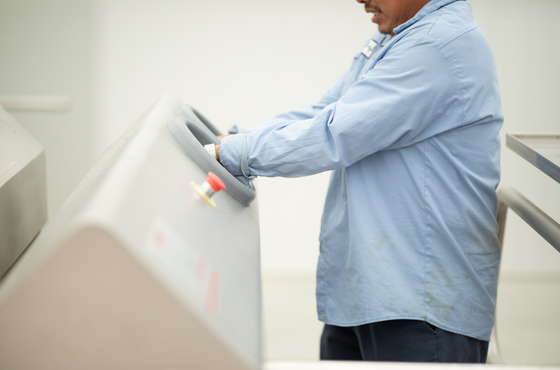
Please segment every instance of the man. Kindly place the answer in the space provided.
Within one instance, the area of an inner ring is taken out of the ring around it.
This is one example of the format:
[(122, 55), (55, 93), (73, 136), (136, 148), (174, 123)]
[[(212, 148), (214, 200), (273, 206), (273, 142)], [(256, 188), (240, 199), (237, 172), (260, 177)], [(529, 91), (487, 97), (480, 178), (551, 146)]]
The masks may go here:
[(494, 317), (500, 249), (497, 238), (497, 199), (495, 191), (499, 181), (499, 133), (503, 120), (497, 76), (491, 50), (466, 0), (358, 0), (372, 16), (379, 29), (356, 56), (350, 69), (327, 91), (318, 104), (279, 115), (266, 125), (251, 130), (235, 129), (239, 134), (225, 137), (216, 152), (225, 168), (236, 176), (276, 176), (295, 177), (333, 170), (322, 219), (317, 277), (317, 305), (320, 320), (326, 323), (321, 341), (321, 359), (446, 362), (485, 362)]

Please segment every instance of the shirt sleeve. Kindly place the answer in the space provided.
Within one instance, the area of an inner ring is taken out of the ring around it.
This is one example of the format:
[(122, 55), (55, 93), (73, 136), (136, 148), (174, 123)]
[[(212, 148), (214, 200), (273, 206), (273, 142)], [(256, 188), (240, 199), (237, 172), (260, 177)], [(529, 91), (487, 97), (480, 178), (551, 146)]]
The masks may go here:
[(300, 119), (295, 115), (293, 120), (283, 120), (270, 128), (257, 130), (245, 135), (236, 135), (225, 138), (220, 149), (220, 158), (225, 168), (233, 174), (249, 177), (258, 176), (269, 176), (298, 177), (349, 166), (363, 158), (382, 150), (390, 150), (408, 146), (460, 125), (463, 117), (461, 98), (461, 84), (451, 60), (437, 43), (424, 40), (399, 40), (377, 64), (352, 86), (343, 97), (329, 104), (313, 117)]
[(232, 126), (228, 131), (230, 133), (243, 134), (247, 134), (259, 129), (265, 128), (269, 130), (282, 125), (287, 122), (314, 118), (318, 114), (327, 106), (340, 99), (343, 86), (348, 72), (345, 72), (342, 76), (338, 78), (334, 85), (325, 92), (318, 103), (310, 105), (305, 108), (292, 110), (278, 115), (268, 122), (260, 126), (253, 128), (248, 128), (237, 125)]

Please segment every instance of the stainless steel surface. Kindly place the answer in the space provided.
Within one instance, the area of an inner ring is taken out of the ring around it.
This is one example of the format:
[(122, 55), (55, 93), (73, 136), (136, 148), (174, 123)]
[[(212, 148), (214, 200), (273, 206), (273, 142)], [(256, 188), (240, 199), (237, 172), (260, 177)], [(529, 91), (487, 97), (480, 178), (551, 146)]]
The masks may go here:
[(47, 220), (46, 177), (45, 156), (43, 147), (12, 117), (0, 107), (0, 278), (7, 271), (39, 232)]
[(191, 181), (202, 183), (207, 174), (187, 156), (173, 138), (167, 128), (181, 102), (174, 97), (164, 97), (155, 104), (104, 154), (41, 234), (0, 287), (0, 368), (163, 369), (257, 369), (261, 367), (261, 313), (259, 233), (257, 201), (246, 207), (224, 192), (219, 192), (213, 197), (218, 207), (211, 208), (188, 186)]
[(556, 181), (560, 183), (560, 134), (506, 134), (506, 145), (510, 148)]

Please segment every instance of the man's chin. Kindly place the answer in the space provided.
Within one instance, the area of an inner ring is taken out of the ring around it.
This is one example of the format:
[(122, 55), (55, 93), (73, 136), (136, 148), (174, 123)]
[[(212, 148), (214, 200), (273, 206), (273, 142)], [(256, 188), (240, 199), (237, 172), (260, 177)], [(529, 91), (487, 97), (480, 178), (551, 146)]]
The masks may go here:
[(382, 21), (380, 22), (372, 22), (377, 24), (379, 32), (383, 33), (384, 34), (392, 34), (393, 30), (387, 23), (387, 22)]
[(384, 27), (380, 25), (378, 25), (378, 31), (382, 33), (383, 34), (392, 34), (393, 32), (393, 30), (388, 27)]

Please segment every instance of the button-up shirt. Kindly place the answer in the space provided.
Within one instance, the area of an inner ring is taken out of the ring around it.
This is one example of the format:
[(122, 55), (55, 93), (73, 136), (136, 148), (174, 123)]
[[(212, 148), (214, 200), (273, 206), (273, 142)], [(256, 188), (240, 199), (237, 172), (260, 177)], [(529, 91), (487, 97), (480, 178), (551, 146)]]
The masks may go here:
[(419, 319), (452, 332), (489, 341), (494, 318), (500, 250), (497, 234), (497, 187), (499, 180), (500, 130), (503, 120), (495, 62), (487, 39), (473, 17), (470, 3), (458, 0), (432, 0), (410, 20), (396, 28), (392, 37), (376, 33), (355, 57), (351, 67), (315, 105), (279, 115), (266, 125), (224, 138), (220, 150), (221, 163), (234, 175), (247, 177), (262, 176), (300, 177), (328, 170), (332, 173), (322, 219), (317, 277), (317, 307), (320, 320), (331, 325), (352, 326), (394, 319)]

